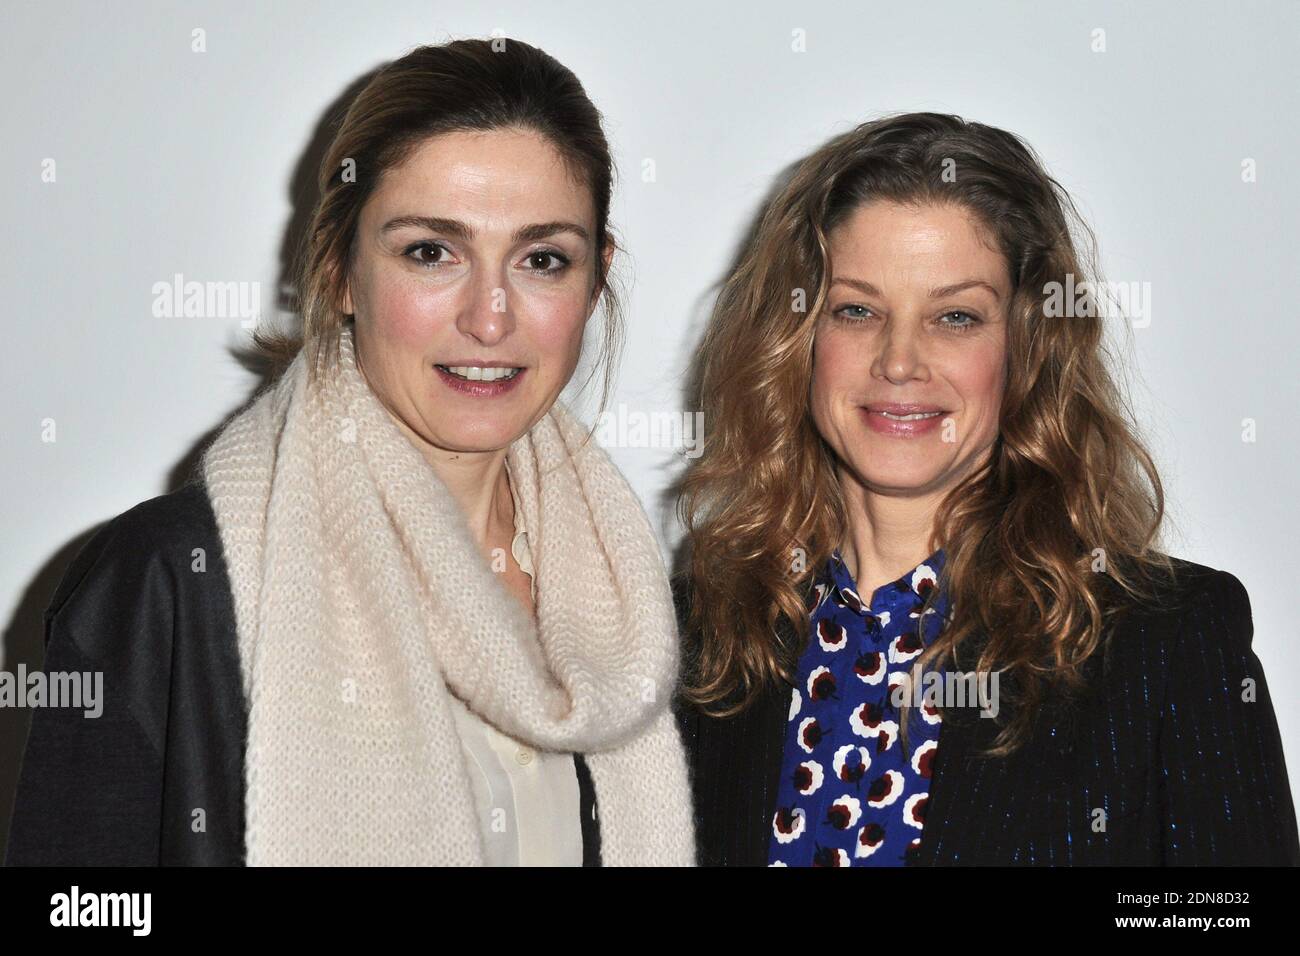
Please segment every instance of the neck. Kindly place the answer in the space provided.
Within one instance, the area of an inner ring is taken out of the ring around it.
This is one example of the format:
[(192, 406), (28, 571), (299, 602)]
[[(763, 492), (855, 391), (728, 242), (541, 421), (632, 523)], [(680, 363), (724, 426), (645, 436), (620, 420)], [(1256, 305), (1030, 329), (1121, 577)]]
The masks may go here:
[(841, 486), (844, 490), (848, 526), (840, 546), (841, 554), (864, 601), (868, 601), (876, 589), (895, 580), (930, 556), (935, 550), (932, 541), (934, 516), (943, 496), (942, 492), (919, 496), (894, 496), (877, 493), (864, 487), (852, 476), (841, 469)]
[(489, 452), (452, 452), (428, 446), (420, 448), (436, 475), (446, 486), (464, 514), (474, 539), (486, 553), (491, 542), (510, 539), (513, 534), (514, 507), (505, 467), (506, 449)]
[(484, 553), (490, 552), (491, 543), (504, 539), (508, 542), (513, 535), (514, 506), (505, 465), (508, 448), (478, 452), (452, 451), (435, 446), (420, 436), (389, 410), (389, 415), (430, 465), (435, 474), (448, 489), (464, 515), (474, 539)]

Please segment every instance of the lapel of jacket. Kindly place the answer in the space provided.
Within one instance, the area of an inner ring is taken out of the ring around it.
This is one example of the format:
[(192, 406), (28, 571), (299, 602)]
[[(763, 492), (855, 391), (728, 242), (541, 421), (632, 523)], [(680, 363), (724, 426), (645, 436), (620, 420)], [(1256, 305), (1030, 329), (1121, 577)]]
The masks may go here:
[[(763, 826), (755, 833), (750, 851), (753, 865), (766, 866), (769, 858), (772, 824), (776, 809), (791, 697), (792, 685), (782, 681), (777, 687), (766, 690), (755, 702), (751, 710), (751, 733), (756, 741), (766, 741), (768, 745), (758, 748), (758, 767), (763, 776), (766, 797), (763, 818)], [(801, 645), (796, 641), (793, 626), (783, 614), (778, 620), (777, 633), (784, 646), (797, 648)]]
[[(920, 845), (908, 860), (908, 865), (934, 865), (948, 862), (941, 847), (953, 843), (946, 834), (980, 826), (980, 818), (988, 808), (987, 802), (976, 804), (971, 798), (971, 780), (983, 773), (986, 757), (982, 752), (993, 745), (1004, 724), (1003, 720), (983, 716), (978, 705), (949, 709), (945, 715), (938, 739)], [(982, 630), (970, 635), (963, 654), (965, 659), (977, 659), (987, 642), (987, 636)], [(1031, 749), (1028, 759), (1033, 766), (1053, 759), (1053, 754), (1041, 754)], [(1010, 686), (1010, 681), (1005, 674), (1000, 674), (1000, 682)]]

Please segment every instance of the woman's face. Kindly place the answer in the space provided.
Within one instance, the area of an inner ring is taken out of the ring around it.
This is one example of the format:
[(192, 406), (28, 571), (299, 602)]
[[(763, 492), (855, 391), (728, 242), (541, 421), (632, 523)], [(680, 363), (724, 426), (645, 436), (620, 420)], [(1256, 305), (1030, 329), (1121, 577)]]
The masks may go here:
[[(427, 140), (402, 165), (389, 170), (363, 208), (358, 225), (356, 253), (343, 308), (355, 316), (357, 353), (369, 386), (404, 428), (435, 448), (458, 453), (505, 449), (547, 412), (572, 375), (579, 358), (584, 329), (597, 301), (594, 203), (588, 187), (574, 180), (551, 142), (533, 131), (511, 130), (442, 133)], [(495, 378), (515, 368), (513, 378)]]
[(1006, 364), (1006, 319), (1011, 289), (1008, 265), (987, 234), (963, 207), (952, 205), (905, 206), (883, 201), (864, 204), (828, 235), (832, 272), (827, 304), (815, 331), (811, 405), (817, 428), (856, 482), (872, 493), (891, 496), (919, 496), (945, 492), (982, 460), (996, 440)]

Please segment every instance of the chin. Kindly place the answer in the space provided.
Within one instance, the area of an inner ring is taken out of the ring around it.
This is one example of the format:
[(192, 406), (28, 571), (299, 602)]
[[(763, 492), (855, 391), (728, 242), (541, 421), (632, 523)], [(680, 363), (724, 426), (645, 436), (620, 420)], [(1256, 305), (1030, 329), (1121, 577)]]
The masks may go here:
[(517, 432), (511, 429), (503, 428), (494, 425), (481, 428), (460, 428), (448, 433), (444, 433), (439, 436), (438, 445), (449, 451), (467, 453), (496, 451), (509, 446), (517, 436)]
[(885, 493), (897, 494), (920, 493), (933, 489), (942, 481), (947, 470), (945, 464), (916, 454), (906, 454), (865, 451), (857, 456), (853, 464), (854, 471), (866, 488)]
[(938, 476), (915, 477), (867, 474), (863, 476), (866, 488), (878, 494), (904, 497), (923, 494), (933, 490), (938, 480)]

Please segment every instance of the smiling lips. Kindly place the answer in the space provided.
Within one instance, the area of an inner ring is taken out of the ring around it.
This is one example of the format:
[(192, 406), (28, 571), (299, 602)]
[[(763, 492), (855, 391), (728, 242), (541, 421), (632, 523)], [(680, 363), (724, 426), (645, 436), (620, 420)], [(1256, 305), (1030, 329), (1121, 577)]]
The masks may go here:
[(439, 365), (439, 369), (471, 381), (491, 381), (510, 378), (523, 369), (520, 367), (504, 367), (457, 365), (453, 366)]
[(880, 434), (897, 437), (917, 437), (928, 433), (938, 427), (947, 411), (934, 406), (911, 403), (872, 403), (862, 407), (868, 426)]
[(434, 366), (439, 379), (450, 388), (463, 394), (480, 397), (492, 397), (504, 394), (513, 389), (526, 372), (526, 368), (495, 361), (458, 361), (450, 364), (438, 364)]

